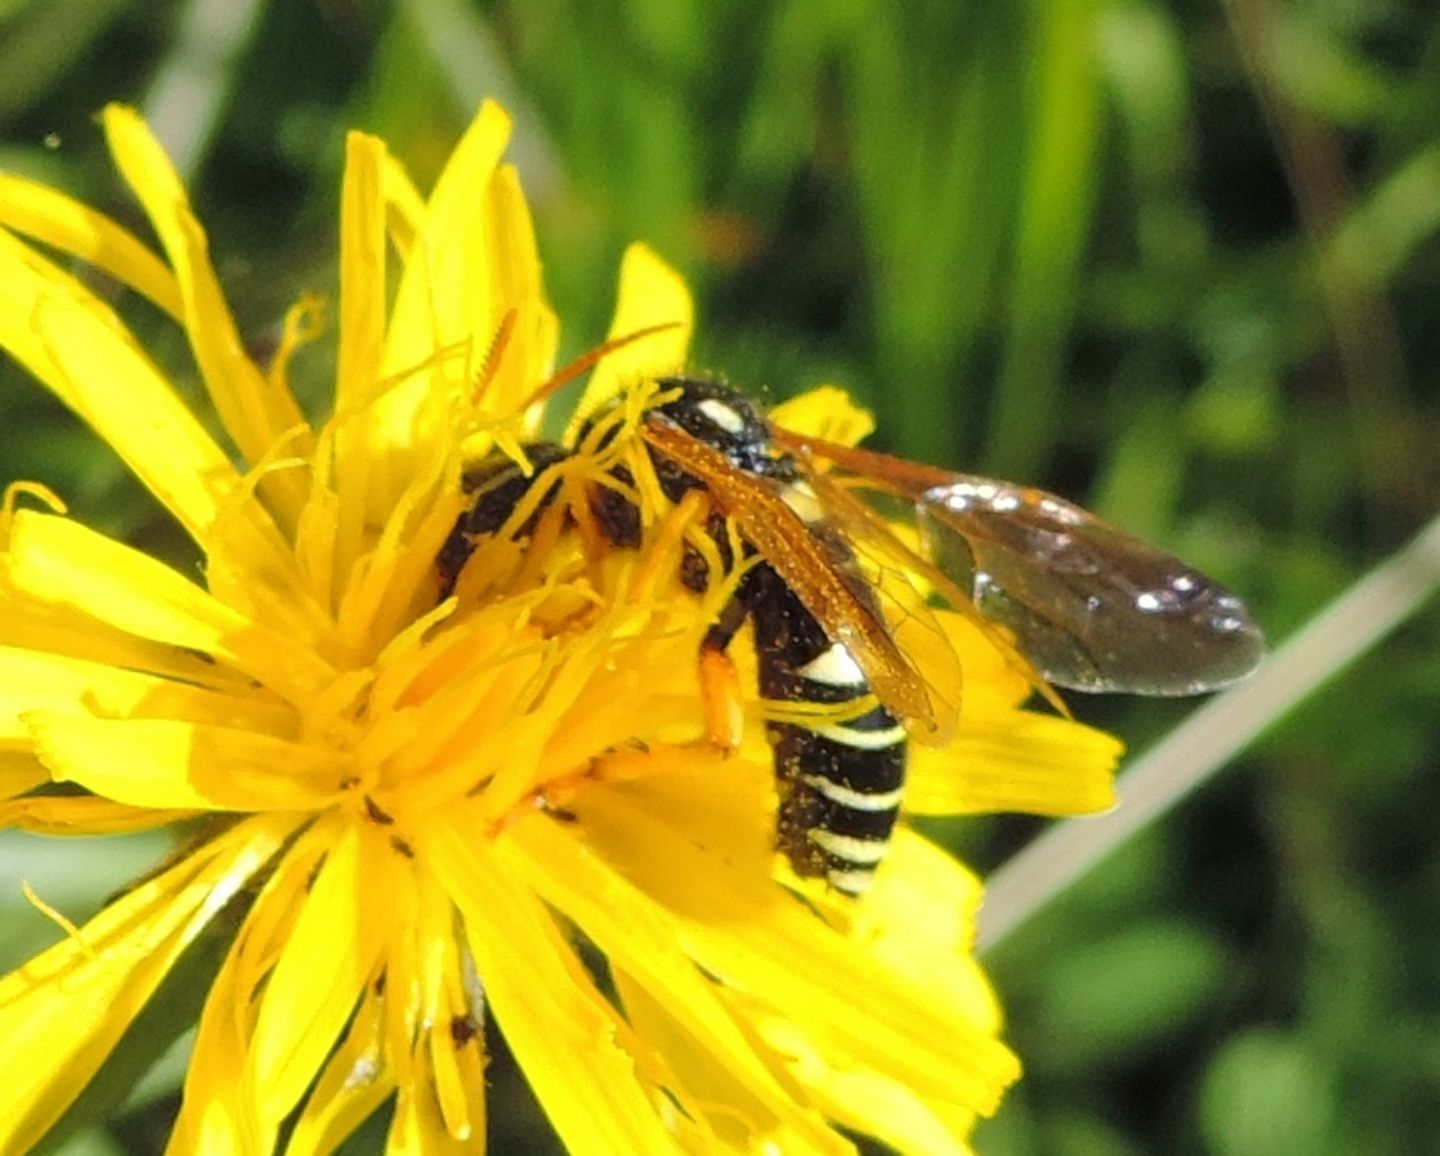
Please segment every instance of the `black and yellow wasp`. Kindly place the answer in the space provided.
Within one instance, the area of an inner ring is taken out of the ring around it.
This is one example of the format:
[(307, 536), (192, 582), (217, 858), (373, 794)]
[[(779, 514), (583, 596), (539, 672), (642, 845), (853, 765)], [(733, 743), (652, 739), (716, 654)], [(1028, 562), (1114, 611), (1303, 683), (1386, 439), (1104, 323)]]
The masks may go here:
[[(794, 434), (769, 423), (749, 398), (720, 381), (678, 376), (660, 379), (638, 427), (661, 488), (671, 502), (700, 489), (711, 507), (707, 531), (728, 567), (738, 542), (745, 566), (733, 597), (703, 638), (702, 657), (722, 654), (746, 621), (753, 625), (760, 695), (771, 702), (836, 706), (815, 720), (768, 722), (779, 796), (776, 843), (798, 875), (824, 878), (835, 890), (856, 896), (867, 888), (886, 851), (903, 793), (908, 734), (935, 728), (942, 703), (956, 689), (928, 686), (900, 642), (862, 553), (885, 555), (956, 608), (994, 624), (998, 644), (1013, 647), (1040, 680), (1082, 690), (1180, 696), (1215, 689), (1248, 674), (1264, 652), (1261, 633), (1238, 598), (1184, 563), (1059, 498), (1011, 483), (958, 474)], [(530, 471), (500, 453), (467, 470), (464, 486), (474, 497), (436, 561), (442, 590), (448, 594), (476, 545), (502, 529), (533, 487), (545, 487), (534, 516), (512, 534), (523, 539), (562, 488), (549, 471), (572, 452), (553, 442), (526, 445)], [(593, 485), (587, 499), (595, 525), (611, 548), (638, 547), (642, 528), (627, 466), (619, 465), (615, 486)], [(875, 510), (876, 499), (907, 507), (919, 532), (920, 549), (905, 544)], [(711, 576), (695, 558), (681, 576), (688, 586), (703, 591)], [(603, 409), (585, 428), (606, 419)]]

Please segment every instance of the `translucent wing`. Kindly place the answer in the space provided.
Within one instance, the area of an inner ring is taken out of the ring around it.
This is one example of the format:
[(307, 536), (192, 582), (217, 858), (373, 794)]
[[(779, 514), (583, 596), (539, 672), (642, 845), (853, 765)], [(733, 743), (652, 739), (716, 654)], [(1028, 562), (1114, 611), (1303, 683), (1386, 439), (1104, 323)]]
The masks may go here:
[(1029, 683), (1062, 715), (1069, 715), (1066, 706), (1032, 662), (1014, 646), (1013, 636), (979, 613), (966, 590), (929, 558), (924, 541), (909, 542), (897, 531), (896, 524), (914, 516), (914, 502), (884, 511), (856, 495), (865, 489), (864, 481), (815, 470), (807, 475), (823, 504), (828, 517), (846, 536), (882, 594), (891, 628), (900, 646), (921, 671), (945, 735), (950, 735), (958, 722), (963, 671), (953, 643), (934, 616), (926, 596), (919, 593), (917, 586), (955, 609), (983, 633), (1017, 675)]
[(1173, 556), (1061, 499), (1037, 489), (930, 468), (876, 453), (842, 447), (777, 431), (777, 438), (793, 452), (828, 459), (855, 476), (849, 484), (913, 501), (929, 558), (965, 592), (979, 613), (1011, 632), (1018, 650), (1051, 682), (1083, 691), (1183, 695), (1213, 690), (1248, 675), (1264, 654), (1263, 634), (1235, 595)]
[[(911, 728), (913, 737), (930, 744), (943, 744), (952, 738), (960, 720), (963, 670), (954, 640), (937, 620), (928, 592), (943, 593), (948, 580), (916, 552), (916, 546), (903, 539), (893, 523), (846, 488), (823, 473), (807, 473), (807, 482), (819, 497), (828, 528), (840, 534), (854, 552), (856, 567), (875, 596), (891, 638), (922, 681), (931, 709), (924, 728)], [(1013, 654), (1006, 638), (991, 639), (998, 648), (1013, 656), (1016, 670), (1043, 691), (1047, 689), (1038, 675), (1018, 654)], [(1054, 703), (1063, 712), (1063, 704)]]
[(736, 469), (722, 454), (661, 417), (652, 414), (641, 432), (646, 441), (687, 473), (701, 480), (719, 509), (734, 521), (742, 535), (785, 581), (835, 641), (842, 642), (860, 666), (877, 696), (892, 712), (928, 733), (941, 728), (924, 680), (904, 653), (871, 592), (857, 589), (858, 574), (848, 574), (804, 520), (786, 502), (771, 479)]

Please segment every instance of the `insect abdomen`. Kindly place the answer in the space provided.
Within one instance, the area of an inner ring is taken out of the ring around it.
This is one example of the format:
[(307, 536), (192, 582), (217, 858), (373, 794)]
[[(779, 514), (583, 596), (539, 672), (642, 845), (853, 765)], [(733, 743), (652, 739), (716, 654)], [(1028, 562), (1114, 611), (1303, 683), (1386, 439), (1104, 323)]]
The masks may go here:
[[(473, 504), (457, 521), (436, 559), (441, 597), (448, 597), (453, 590), (460, 571), (475, 549), (477, 540), (499, 532), (548, 467), (564, 460), (569, 451), (552, 442), (534, 442), (525, 447), (531, 468), (527, 474), (512, 458), (498, 452), (467, 470), (462, 480), (463, 490), (473, 496)], [(529, 538), (540, 514), (558, 496), (558, 485), (552, 480), (534, 515), (515, 531), (515, 539)]]
[[(780, 800), (777, 823), (777, 845), (800, 876), (825, 878), (836, 890), (853, 895), (867, 890), (886, 851), (896, 821), (905, 778), (907, 745), (904, 729), (884, 707), (877, 705), (857, 717), (834, 723), (769, 722), (768, 727)], [(868, 681), (846, 648), (828, 636), (823, 627), (768, 564), (760, 563), (748, 574), (742, 593), (754, 622), (761, 696), (774, 701), (821, 706), (856, 702), (872, 693)]]

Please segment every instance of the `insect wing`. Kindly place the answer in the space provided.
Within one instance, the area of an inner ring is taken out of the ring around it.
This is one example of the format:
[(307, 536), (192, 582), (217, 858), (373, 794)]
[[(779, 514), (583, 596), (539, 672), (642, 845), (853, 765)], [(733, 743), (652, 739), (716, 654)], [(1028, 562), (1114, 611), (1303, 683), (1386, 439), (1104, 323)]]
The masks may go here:
[[(1013, 635), (979, 612), (968, 593), (953, 577), (931, 560), (929, 548), (916, 527), (910, 526), (913, 545), (898, 529), (907, 520), (916, 521), (916, 502), (899, 498), (887, 487), (875, 487), (872, 480), (816, 471), (809, 476), (832, 519), (842, 526), (846, 535), (856, 546), (857, 556), (868, 561), (877, 586), (903, 588), (909, 594), (883, 598), (892, 630), (901, 646), (923, 672), (933, 703), (941, 703), (945, 733), (952, 733), (959, 716), (959, 687), (964, 673), (957, 651), (931, 609), (931, 600), (936, 598), (969, 621), (1001, 656), (1009, 668), (1064, 716), (1069, 711), (1038, 669), (1014, 644)], [(908, 577), (892, 582), (897, 572)]]
[(1217, 689), (1249, 674), (1264, 654), (1264, 636), (1237, 597), (1172, 555), (1045, 491), (979, 477), (955, 474), (870, 451), (850, 449), (787, 433), (780, 438), (787, 448), (833, 461), (874, 491), (913, 502), (928, 558), (960, 587), (983, 617), (1009, 630), (1018, 649), (1048, 681), (1080, 691), (1183, 695)]
[(648, 443), (685, 472), (701, 480), (720, 511), (733, 519), (741, 534), (774, 569), (835, 640), (843, 644), (859, 664), (877, 697), (895, 714), (929, 732), (938, 727), (924, 681), (901, 650), (882, 614), (837, 566), (833, 554), (767, 479), (734, 468), (723, 455), (661, 416), (651, 414), (641, 432)]
[[(855, 565), (878, 602), (890, 636), (919, 675), (931, 705), (931, 719), (928, 731), (911, 736), (934, 745), (950, 740), (959, 722), (962, 692), (963, 669), (954, 638), (942, 625), (935, 612), (934, 595), (947, 603), (955, 600), (944, 592), (954, 585), (919, 553), (922, 544), (915, 539), (914, 527), (903, 526), (904, 518), (890, 518), (825, 472), (807, 472), (807, 480), (819, 497), (829, 526), (838, 531), (854, 552)], [(1016, 672), (1039, 685), (1039, 676), (987, 622), (972, 613), (971, 617), (981, 629), (995, 635), (994, 644), (1013, 658)]]
[(949, 484), (928, 490), (916, 506), (937, 563), (950, 574), (969, 578), (973, 601), (983, 615), (1013, 631), (1019, 647), (1049, 681), (1083, 691), (1186, 695), (1217, 689), (1249, 674), (1265, 651), (1262, 634), (1238, 598), (1175, 557), (1044, 491), (978, 478), (958, 476)]

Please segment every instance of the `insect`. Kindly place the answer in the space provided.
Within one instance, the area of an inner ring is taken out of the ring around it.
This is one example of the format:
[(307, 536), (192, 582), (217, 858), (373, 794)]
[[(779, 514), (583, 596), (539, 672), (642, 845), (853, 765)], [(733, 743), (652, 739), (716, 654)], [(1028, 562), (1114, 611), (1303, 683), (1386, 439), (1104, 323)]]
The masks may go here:
[[(949, 604), (994, 625), (997, 645), (1010, 646), (1039, 680), (1081, 690), (1173, 695), (1213, 690), (1248, 674), (1263, 654), (1263, 637), (1239, 599), (1179, 560), (1053, 495), (1004, 482), (954, 473), (790, 433), (767, 422), (752, 401), (719, 380), (663, 377), (639, 424), (661, 490), (675, 503), (691, 490), (703, 490), (710, 508), (707, 530), (727, 568), (735, 563), (733, 525), (745, 568), (731, 600), (703, 637), (700, 660), (722, 656), (744, 623), (753, 625), (760, 695), (767, 701), (831, 709), (767, 722), (779, 797), (775, 842), (798, 876), (823, 878), (839, 893), (861, 895), (883, 860), (902, 798), (909, 735), (942, 732), (954, 689), (934, 685), (913, 664), (861, 555), (874, 555), (917, 574)], [(511, 535), (523, 541), (561, 491), (550, 469), (574, 452), (550, 441), (526, 446), (531, 472), (499, 454), (468, 470), (463, 483), (474, 498), (436, 560), (443, 594), (449, 592), (477, 543), (499, 532), (531, 491), (543, 486), (531, 516)], [(641, 527), (628, 466), (613, 469), (618, 486), (592, 486), (589, 513), (609, 546), (638, 547)], [(878, 499), (907, 507), (920, 536), (919, 550), (902, 541), (873, 507)], [(704, 591), (711, 577), (697, 555), (682, 568), (685, 585)], [(575, 444), (594, 443), (609, 411), (603, 410), (583, 426)], [(924, 599), (912, 592), (911, 618), (925, 620)]]

